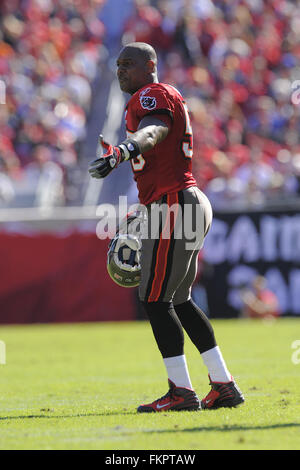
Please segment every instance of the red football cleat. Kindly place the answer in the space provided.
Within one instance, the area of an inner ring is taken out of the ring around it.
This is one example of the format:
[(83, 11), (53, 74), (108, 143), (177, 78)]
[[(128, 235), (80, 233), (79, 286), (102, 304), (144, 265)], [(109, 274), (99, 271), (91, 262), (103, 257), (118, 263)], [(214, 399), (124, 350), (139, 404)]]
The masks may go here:
[(150, 412), (173, 411), (189, 411), (200, 410), (200, 402), (196, 394), (193, 390), (186, 388), (180, 387), (176, 387), (174, 383), (168, 378), (169, 387), (169, 391), (162, 397), (149, 404), (143, 404), (138, 407), (137, 412)]
[(218, 382), (212, 382), (210, 378), (211, 390), (205, 398), (201, 400), (201, 409), (215, 409), (223, 407), (235, 407), (241, 404), (245, 401), (242, 394), (232, 377), (232, 381), (226, 383)]

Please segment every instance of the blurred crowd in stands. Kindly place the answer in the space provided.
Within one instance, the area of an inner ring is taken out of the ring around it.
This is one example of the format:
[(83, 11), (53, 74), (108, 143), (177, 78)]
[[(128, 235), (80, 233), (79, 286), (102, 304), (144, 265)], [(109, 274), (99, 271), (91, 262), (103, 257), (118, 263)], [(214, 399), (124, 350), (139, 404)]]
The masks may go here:
[(35, 0), (2, 0), (0, 4), (0, 76), (6, 87), (5, 105), (0, 103), (0, 200), (13, 205), (16, 188), (26, 194), (26, 189), (36, 185), (38, 202), (42, 204), (43, 195), (38, 188), (57, 183), (53, 204), (67, 204), (76, 198), (80, 178), (68, 180), (68, 175), (73, 174), (80, 161), (80, 148), (85, 139), (93, 96), (93, 84), (101, 64), (107, 62), (118, 52), (120, 45), (133, 41), (149, 42), (158, 52), (160, 81), (172, 84), (183, 94), (189, 106), (194, 134), (194, 172), (200, 187), (210, 198), (214, 207), (230, 207), (237, 202), (260, 204), (275, 200), (286, 201), (300, 195), (300, 104), (296, 103), (300, 95), (293, 87), (300, 78), (300, 2), (285, 0)]
[(76, 184), (68, 185), (69, 169), (76, 166), (80, 157), (80, 146), (86, 135), (86, 128), (92, 96), (92, 84), (96, 76), (98, 64), (102, 53), (101, 46), (105, 28), (97, 15), (103, 2), (83, 0), (78, 1), (64, 0), (2, 0), (0, 4), (0, 75), (6, 86), (5, 105), (0, 105), (0, 198), (13, 201), (17, 190), (24, 199), (31, 196), (34, 187), (37, 204), (43, 204), (43, 198), (47, 198), (49, 204), (60, 204), (72, 199)]

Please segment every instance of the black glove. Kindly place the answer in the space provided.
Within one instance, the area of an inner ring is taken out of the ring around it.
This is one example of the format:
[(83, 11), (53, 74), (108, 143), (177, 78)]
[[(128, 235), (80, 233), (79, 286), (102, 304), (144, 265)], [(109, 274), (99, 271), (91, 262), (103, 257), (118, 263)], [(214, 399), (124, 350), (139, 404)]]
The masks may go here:
[(123, 155), (121, 149), (118, 147), (113, 146), (104, 141), (102, 135), (99, 136), (99, 141), (102, 146), (106, 151), (101, 157), (97, 159), (90, 163), (89, 168), (89, 172), (92, 177), (99, 179), (104, 178), (115, 168), (116, 168), (123, 159)]

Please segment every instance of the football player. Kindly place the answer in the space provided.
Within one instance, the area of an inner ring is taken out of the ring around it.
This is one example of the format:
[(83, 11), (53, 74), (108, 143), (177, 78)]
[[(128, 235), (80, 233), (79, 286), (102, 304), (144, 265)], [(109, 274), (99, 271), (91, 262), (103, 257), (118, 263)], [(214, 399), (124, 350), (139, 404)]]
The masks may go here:
[[(169, 410), (195, 410), (206, 408), (233, 407), (244, 402), (244, 398), (228, 369), (217, 344), (212, 326), (207, 317), (191, 298), (191, 288), (196, 275), (198, 254), (212, 221), (212, 208), (207, 198), (198, 188), (192, 173), (192, 162), (193, 150), (192, 129), (186, 104), (180, 93), (172, 86), (159, 82), (157, 72), (157, 58), (155, 50), (148, 44), (135, 42), (127, 45), (121, 50), (117, 60), (117, 75), (121, 90), (131, 95), (125, 111), (127, 138), (116, 147), (101, 139), (105, 154), (90, 164), (89, 172), (93, 178), (104, 178), (124, 161), (130, 161), (138, 189), (140, 203), (146, 207), (148, 212), (148, 237), (143, 237), (141, 255), (141, 279), (139, 287), (139, 297), (144, 306), (167, 372), (169, 389), (166, 395), (148, 404), (138, 406), (138, 412), (159, 412)], [(184, 352), (184, 339), (183, 328), (198, 350), (207, 368), (211, 386), (210, 393), (200, 401), (193, 389)], [(197, 235), (191, 247), (187, 245), (192, 233)], [(159, 221), (153, 229), (154, 219)]]

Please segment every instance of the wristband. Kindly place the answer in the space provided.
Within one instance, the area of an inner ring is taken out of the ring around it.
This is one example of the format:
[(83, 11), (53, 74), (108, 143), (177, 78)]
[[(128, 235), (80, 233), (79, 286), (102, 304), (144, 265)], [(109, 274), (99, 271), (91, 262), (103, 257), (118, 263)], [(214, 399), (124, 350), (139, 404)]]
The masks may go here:
[(120, 144), (119, 147), (121, 149), (124, 156), (124, 160), (127, 161), (127, 160), (135, 158), (141, 153), (138, 145), (136, 141), (132, 139), (127, 139)]

